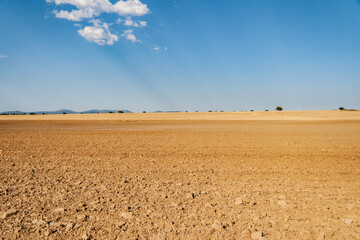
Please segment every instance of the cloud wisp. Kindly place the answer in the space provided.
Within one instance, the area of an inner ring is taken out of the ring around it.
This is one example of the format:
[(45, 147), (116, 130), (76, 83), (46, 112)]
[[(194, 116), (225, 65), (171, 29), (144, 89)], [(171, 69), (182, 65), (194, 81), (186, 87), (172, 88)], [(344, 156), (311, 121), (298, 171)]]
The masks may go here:
[(0, 59), (7, 58), (9, 56), (2, 54), (0, 54)]
[(58, 11), (54, 9), (55, 16), (58, 18), (62, 18), (73, 21), (80, 21), (84, 19), (89, 19), (100, 16), (103, 13), (115, 13), (121, 16), (125, 16), (129, 15), (136, 16), (142, 16), (150, 12), (146, 4), (141, 3), (140, 0), (131, 0), (123, 1), (121, 0), (113, 4), (108, 0), (45, 0), (49, 3), (53, 3), (57, 5), (63, 5), (67, 4), (76, 7), (77, 9), (69, 11), (63, 10)]
[(107, 23), (103, 23), (99, 20), (90, 20), (89, 22), (93, 23), (93, 26), (87, 26), (82, 29), (79, 29), (78, 32), (81, 36), (87, 40), (87, 41), (96, 43), (99, 45), (113, 45), (114, 42), (118, 41), (118, 36), (114, 34), (113, 34), (109, 31), (109, 27)]
[(145, 27), (147, 26), (147, 22), (145, 21), (134, 21), (129, 17), (125, 20), (124, 24), (125, 26), (140, 27)]
[[(128, 16), (125, 20), (118, 18), (115, 23), (117, 24), (123, 23), (124, 26), (131, 27), (147, 27), (147, 21), (132, 20), (131, 16), (139, 17), (149, 13), (150, 11), (146, 4), (144, 4), (139, 0), (120, 0), (115, 3), (112, 3), (108, 0), (46, 0), (46, 2), (55, 4), (56, 6), (69, 5), (74, 7), (77, 9), (69, 10), (54, 10), (55, 17), (65, 19), (71, 21), (80, 22), (85, 20), (93, 25), (85, 26), (77, 31), (81, 37), (85, 38), (88, 42), (93, 42), (99, 45), (112, 45), (119, 40), (119, 35), (110, 32), (109, 26), (113, 25), (114, 23), (109, 23), (103, 22), (96, 18), (105, 13), (117, 14), (119, 16)], [(142, 42), (136, 38), (136, 37), (131, 29), (124, 30), (122, 36), (132, 42)], [(78, 28), (82, 27), (82, 24), (76, 23), (73, 25)]]
[(125, 37), (128, 40), (132, 42), (140, 42), (133, 33), (133, 30), (129, 29), (130, 30), (125, 30), (121, 36)]

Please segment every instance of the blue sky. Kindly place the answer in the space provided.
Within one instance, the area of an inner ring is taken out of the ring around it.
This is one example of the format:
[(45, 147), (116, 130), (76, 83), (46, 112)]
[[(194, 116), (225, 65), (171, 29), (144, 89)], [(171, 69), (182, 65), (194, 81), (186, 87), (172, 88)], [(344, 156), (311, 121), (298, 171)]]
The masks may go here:
[(67, 108), (79, 111), (96, 108), (101, 109), (128, 109), (133, 111), (178, 110), (185, 111), (232, 110), (273, 110), (278, 104), (286, 110), (334, 109), (340, 106), (360, 109), (360, 0), (275, 0), (207, 1), (199, 0), (130, 0), (121, 2), (117, 0), (36, 0), (32, 1), (16, 0), (0, 0), (0, 111), (15, 110), (31, 111)]

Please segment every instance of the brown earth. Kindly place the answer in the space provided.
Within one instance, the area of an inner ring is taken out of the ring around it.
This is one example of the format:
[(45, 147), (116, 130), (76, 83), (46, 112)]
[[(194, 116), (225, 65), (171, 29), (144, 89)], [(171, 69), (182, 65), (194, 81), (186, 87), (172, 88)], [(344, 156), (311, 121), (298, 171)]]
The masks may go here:
[(97, 114), (87, 115), (0, 116), (0, 238), (11, 239), (17, 238), (28, 239), (192, 239), (360, 239), (360, 112), (321, 111), (300, 112), (218, 113)]

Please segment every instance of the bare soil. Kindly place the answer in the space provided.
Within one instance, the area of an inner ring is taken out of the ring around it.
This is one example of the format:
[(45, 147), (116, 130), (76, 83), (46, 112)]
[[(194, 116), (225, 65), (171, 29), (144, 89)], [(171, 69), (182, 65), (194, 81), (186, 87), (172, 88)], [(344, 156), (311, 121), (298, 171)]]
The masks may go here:
[(189, 239), (360, 239), (360, 112), (316, 111), (310, 112), (214, 113), (134, 114), (110, 114), (38, 116), (0, 116), (0, 238), (11, 239)]

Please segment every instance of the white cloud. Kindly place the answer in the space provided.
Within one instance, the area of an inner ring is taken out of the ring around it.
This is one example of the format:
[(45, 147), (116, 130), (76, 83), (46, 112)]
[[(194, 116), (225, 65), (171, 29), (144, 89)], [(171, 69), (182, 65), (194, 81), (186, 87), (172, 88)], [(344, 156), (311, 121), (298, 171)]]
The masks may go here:
[(126, 39), (131, 41), (134, 42), (141, 42), (135, 38), (137, 37), (133, 34), (133, 30), (129, 29), (130, 30), (125, 30), (121, 36), (125, 37)]
[(142, 4), (140, 0), (120, 0), (113, 5), (109, 0), (45, 0), (50, 3), (54, 3), (58, 5), (66, 4), (75, 6), (78, 9), (69, 11), (63, 10), (57, 11), (55, 10), (54, 12), (57, 18), (62, 18), (67, 19), (73, 21), (82, 21), (80, 20), (96, 17), (103, 13), (115, 13), (121, 16), (131, 15), (134, 16), (141, 16), (150, 12), (146, 4)]
[(146, 21), (137, 21), (137, 22), (132, 20), (129, 16), (125, 21), (124, 24), (124, 25), (128, 26), (137, 27), (144, 27), (148, 24), (147, 23)]
[(158, 47), (154, 47), (154, 51), (155, 50), (157, 51), (161, 49)]
[(83, 25), (76, 23), (75, 22), (74, 27), (76, 27), (78, 28), (82, 26)]
[(115, 43), (114, 42), (118, 41), (118, 36), (114, 34), (111, 33), (108, 29), (108, 25), (107, 23), (103, 23), (102, 24), (100, 20), (90, 20), (89, 22), (93, 23), (93, 26), (87, 26), (82, 29), (78, 30), (78, 33), (89, 42), (94, 42), (99, 45), (112, 45)]
[(9, 57), (8, 56), (3, 54), (0, 54), (0, 59), (5, 58)]
[(164, 49), (166, 52), (168, 49), (168, 47), (165, 46)]

